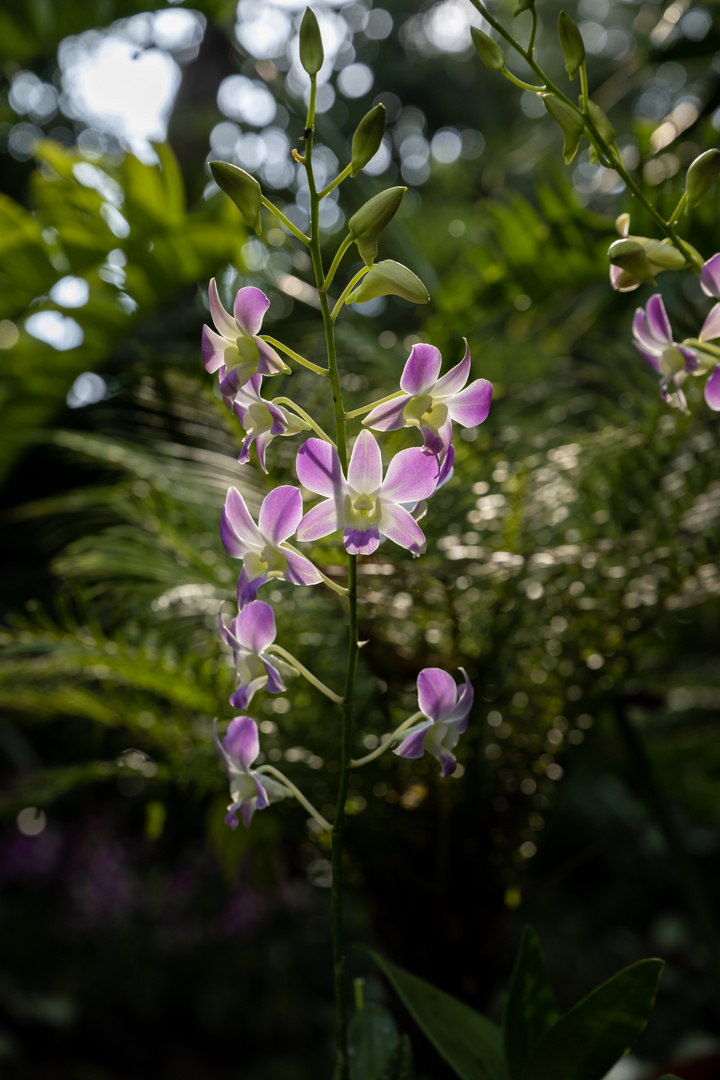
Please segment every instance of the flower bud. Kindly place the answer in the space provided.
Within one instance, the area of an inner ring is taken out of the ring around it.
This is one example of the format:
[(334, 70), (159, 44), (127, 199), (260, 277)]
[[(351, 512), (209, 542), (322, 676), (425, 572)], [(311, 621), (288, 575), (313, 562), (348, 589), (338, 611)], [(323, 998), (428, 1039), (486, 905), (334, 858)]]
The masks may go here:
[(358, 250), (366, 265), (371, 266), (377, 254), (379, 236), (395, 214), (406, 191), (406, 187), (393, 187), (377, 194), (366, 203), (349, 219), (348, 228), (358, 246)]
[(403, 265), (392, 260), (386, 260), (372, 266), (355, 290), (346, 298), (346, 304), (363, 303), (384, 295), (396, 295), (415, 303), (427, 303), (430, 299), (428, 290), (418, 277)]
[(612, 264), (619, 267), (628, 278), (628, 281), (632, 280), (654, 285), (656, 284), (648, 256), (643, 245), (634, 240), (626, 239), (621, 239), (611, 244), (608, 250), (608, 256)]
[(612, 144), (615, 138), (615, 131), (607, 116), (594, 101), (588, 101), (588, 110), (590, 118), (600, 136), (606, 144)]
[(543, 94), (542, 99), (548, 112), (559, 125), (563, 131), (565, 138), (563, 151), (565, 161), (568, 165), (575, 155), (584, 129), (584, 117), (564, 101), (550, 94)]
[(686, 257), (668, 240), (647, 239), (641, 244), (647, 256), (653, 272), (668, 269), (682, 269), (688, 265)]
[(355, 176), (358, 172), (364, 168), (375, 155), (380, 147), (385, 130), (386, 122), (386, 112), (384, 104), (378, 104), (363, 117), (355, 131), (352, 142), (351, 176)]
[(523, 12), (534, 8), (535, 4), (535, 0), (517, 0), (517, 1), (513, 9), (513, 17), (516, 17)]
[(261, 234), (261, 219), (260, 215), (261, 201), (261, 189), (257, 180), (245, 171), (231, 164), (220, 161), (210, 162), (210, 167), (213, 177), (218, 185), (233, 202), (239, 210), (248, 226), (254, 229), (257, 234)]
[(566, 70), (571, 81), (585, 58), (585, 49), (580, 31), (573, 19), (566, 12), (561, 11), (559, 16), (558, 27), (560, 41), (565, 61)]
[(304, 69), (311, 77), (317, 74), (323, 64), (324, 58), (324, 52), (320, 30), (315, 14), (312, 9), (307, 7), (301, 23), (299, 35), (299, 49), (301, 63)]
[(691, 209), (698, 205), (701, 200), (716, 180), (720, 174), (720, 150), (713, 148), (699, 155), (689, 166), (686, 177), (687, 210)]
[(491, 70), (500, 71), (504, 69), (506, 62), (505, 54), (500, 45), (477, 27), (471, 26), (471, 32), (472, 40), (479, 55), (484, 64)]

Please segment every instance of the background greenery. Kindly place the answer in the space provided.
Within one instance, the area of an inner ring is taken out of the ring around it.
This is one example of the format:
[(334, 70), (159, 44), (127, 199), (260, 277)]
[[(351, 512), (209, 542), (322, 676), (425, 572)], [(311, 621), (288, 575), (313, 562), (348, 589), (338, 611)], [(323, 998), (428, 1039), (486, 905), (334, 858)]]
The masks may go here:
[[(303, 289), (308, 263), (278, 228), (248, 237), (234, 208), (214, 190), (204, 161), (214, 155), (245, 165), (299, 222), (304, 202), (288, 152), (304, 129), (302, 88), (285, 48), (302, 11), (288, 0), (197, 3), (184, 23), (161, 21), (186, 5), (15, 1), (0, 12), (0, 150), (0, 312), (3, 529), (0, 766), (2, 772), (0, 1050), (8, 1076), (102, 1080), (149, 1077), (302, 1080), (329, 1072), (332, 1033), (327, 852), (294, 806), (281, 804), (233, 834), (223, 823), (227, 784), (211, 742), (211, 717), (229, 718), (232, 673), (214, 630), (218, 600), (231, 597), (237, 568), (218, 542), (219, 509), (231, 483), (257, 508), (270, 482), (252, 466), (236, 466), (239, 430), (214, 394), (198, 350), (209, 277), (217, 276), (227, 304), (239, 285), (256, 283), (273, 298), (265, 327), (310, 358), (322, 355), (319, 318)], [(410, 189), (380, 248), (420, 273), (433, 297), (425, 309), (394, 300), (346, 314), (337, 327), (349, 406), (392, 390), (413, 341), (431, 340), (453, 364), (469, 338), (475, 375), (493, 380), (494, 406), (483, 428), (459, 434), (455, 475), (424, 519), (429, 554), (414, 562), (388, 545), (364, 565), (357, 747), (364, 747), (413, 709), (414, 680), (423, 665), (468, 666), (477, 700), (460, 752), (462, 778), (438, 782), (434, 763), (384, 759), (356, 776), (348, 835), (349, 935), (498, 1017), (523, 922), (537, 928), (563, 1009), (622, 966), (649, 954), (668, 960), (654, 1019), (637, 1049), (636, 1076), (713, 1048), (720, 985), (718, 776), (720, 476), (715, 420), (693, 385), (687, 418), (659, 402), (655, 379), (630, 344), (631, 313), (650, 291), (620, 296), (608, 289), (606, 251), (618, 212), (631, 210), (634, 232), (652, 231), (622, 192), (583, 155), (563, 168), (559, 135), (522, 92), (484, 69), (468, 42), (472, 8), (462, 1), (317, 6), (336, 56), (317, 136), (342, 167), (354, 124), (379, 99), (389, 108), (386, 169), (343, 186), (344, 216), (382, 186), (403, 181)], [(588, 44), (591, 87), (653, 199), (668, 210), (676, 202), (684, 165), (717, 140), (720, 28), (714, 6), (581, 0), (575, 14)], [(181, 77), (165, 143), (134, 142), (106, 115), (83, 112), (72, 69), (108, 39), (172, 61)], [(332, 801), (336, 718), (316, 692), (296, 682), (288, 699), (257, 698), (264, 749), (322, 808)], [(334, 595), (282, 586), (270, 590), (282, 641), (329, 683), (339, 683), (345, 649)], [(664, 275), (660, 286), (680, 335), (694, 331), (708, 306), (693, 280)], [(708, 258), (720, 244), (716, 191), (688, 222), (688, 238)], [(541, 3), (539, 47), (545, 66), (561, 79), (555, 4)], [(280, 388), (329, 425), (328, 401), (302, 372)], [(273, 481), (292, 479), (295, 439), (270, 447)], [(402, 1013), (426, 1077), (449, 1075)], [(349, 64), (370, 65), (375, 80), (363, 95), (347, 96)], [(368, 998), (389, 999), (362, 953), (351, 954), (351, 971), (368, 975)], [(342, 236), (342, 215), (330, 209), (328, 251)], [(328, 566), (341, 559), (329, 541), (315, 553)], [(269, 96), (279, 103), (263, 143)]]

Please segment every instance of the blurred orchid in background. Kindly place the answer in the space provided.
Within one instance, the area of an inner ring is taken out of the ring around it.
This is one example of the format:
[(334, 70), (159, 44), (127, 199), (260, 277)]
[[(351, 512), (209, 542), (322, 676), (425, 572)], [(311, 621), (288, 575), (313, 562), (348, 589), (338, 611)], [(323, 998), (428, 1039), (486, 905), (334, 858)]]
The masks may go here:
[(230, 783), (231, 802), (225, 820), (233, 829), (237, 827), (237, 811), (239, 810), (245, 827), (249, 826), (255, 811), (266, 808), (270, 802), (278, 801), (289, 794), (282, 784), (266, 775), (262, 775), (251, 768), (259, 753), (259, 736), (256, 722), (248, 716), (237, 716), (231, 720), (225, 738), (220, 742), (217, 731), (217, 721), (214, 721), (214, 739), (217, 750), (225, 765)]
[(264, 653), (274, 641), (276, 634), (275, 618), (271, 606), (261, 601), (255, 601), (246, 605), (231, 622), (230, 627), (226, 627), (222, 617), (222, 606), (219, 615), (219, 628), (222, 639), (233, 650), (238, 679), (238, 687), (229, 700), (234, 707), (244, 709), (258, 690), (265, 687), (272, 693), (284, 692), (286, 688), (278, 671)]
[(397, 755), (413, 759), (422, 757), (426, 751), (436, 757), (441, 766), (441, 776), (446, 777), (455, 772), (457, 766), (453, 752), (460, 736), (467, 728), (469, 714), (474, 698), (473, 688), (464, 669), (460, 668), (465, 682), (459, 690), (452, 676), (441, 668), (424, 668), (417, 678), (418, 701), (420, 709), (426, 719), (408, 729), (402, 743), (393, 751)]
[(649, 300), (645, 309), (637, 308), (633, 322), (634, 343), (639, 352), (660, 376), (660, 392), (664, 400), (669, 401), (671, 396), (668, 388), (672, 381), (679, 406), (686, 410), (686, 399), (681, 387), (688, 374), (695, 372), (698, 368), (699, 363), (696, 351), (674, 341), (672, 331), (662, 299), (659, 294), (654, 294)]

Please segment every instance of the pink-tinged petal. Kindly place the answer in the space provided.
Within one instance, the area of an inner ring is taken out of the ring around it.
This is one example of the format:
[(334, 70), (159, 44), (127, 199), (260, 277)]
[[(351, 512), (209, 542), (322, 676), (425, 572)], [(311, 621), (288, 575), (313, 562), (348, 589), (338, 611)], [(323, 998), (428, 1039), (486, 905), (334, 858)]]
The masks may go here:
[(234, 304), (234, 316), (239, 327), (248, 337), (253, 337), (259, 333), (265, 313), (269, 306), (269, 301), (266, 295), (258, 288), (252, 286), (248, 286), (239, 290), (236, 296)]
[(708, 296), (715, 297), (720, 297), (720, 253), (717, 253), (706, 262), (703, 267), (700, 276), (700, 283), (703, 290)]
[(436, 485), (436, 491), (450, 480), (453, 474), (454, 459), (455, 455), (455, 449), (451, 444), (441, 465)]
[(241, 558), (250, 550), (260, 551), (264, 545), (262, 535), (252, 517), (242, 496), (236, 488), (231, 487), (228, 491), (222, 513), (221, 528), (221, 538), (225, 549), (231, 557)]
[(235, 765), (228, 755), (222, 743), (219, 738), (217, 728), (217, 720), (216, 717), (213, 721), (213, 738), (216, 749), (225, 766), (228, 771)]
[(241, 447), (240, 453), (238, 457), (238, 464), (247, 464), (250, 459), (250, 448), (255, 437), (254, 435), (251, 435), (246, 438)]
[(468, 716), (474, 700), (474, 690), (464, 669), (460, 668), (464, 681), (463, 685), (460, 687), (457, 700), (457, 704), (452, 708), (445, 718), (446, 723), (454, 725), (459, 733), (463, 732), (467, 729)]
[(720, 365), (717, 365), (705, 385), (704, 394), (705, 400), (710, 409), (714, 411), (720, 411)]
[(421, 724), (411, 729), (404, 740), (394, 751), (395, 754), (411, 759), (416, 759), (422, 757), (425, 751), (424, 742), (426, 735), (432, 726), (432, 722), (421, 723)]
[(243, 802), (240, 808), (240, 811), (243, 823), (246, 828), (250, 826), (256, 807), (254, 799)]
[(622, 268), (611, 263), (609, 270), (610, 283), (612, 288), (618, 292), (620, 289), (620, 279), (623, 272)]
[(235, 708), (244, 709), (248, 707), (256, 690), (259, 686), (256, 679), (255, 682), (238, 687), (228, 699), (231, 705)]
[(673, 341), (671, 328), (662, 299), (661, 294), (654, 294), (649, 300), (646, 306), (646, 313), (647, 325), (651, 333), (658, 341), (670, 345)]
[(275, 640), (276, 632), (275, 618), (272, 606), (262, 601), (255, 601), (242, 609), (237, 618), (237, 630), (238, 638), (242, 644), (254, 654), (260, 654)]
[(634, 315), (633, 320), (632, 330), (636, 345), (645, 353), (649, 353), (656, 356), (660, 356), (665, 347), (665, 343), (656, 339), (649, 329), (644, 308), (637, 308)]
[[(254, 403), (262, 402), (260, 391), (262, 384), (262, 375), (256, 373), (238, 390), (238, 400), (236, 403), (236, 412), (240, 408), (245, 408)], [(242, 423), (242, 416), (240, 418)]]
[(288, 419), (283, 410), (276, 406), (270, 401), (266, 401), (265, 404), (272, 419), (270, 434), (274, 437), (284, 434), (288, 427)]
[(374, 553), (377, 549), (379, 545), (379, 532), (377, 527), (372, 526), (364, 530), (359, 529), (353, 525), (345, 529), (343, 537), (344, 545), (349, 554), (356, 555), (368, 555)]
[(453, 754), (440, 748), (439, 751), (434, 755), (439, 758), (441, 766), (441, 777), (446, 778), (454, 773), (457, 768), (457, 763)]
[(255, 809), (259, 810), (267, 808), (269, 804), (269, 797), (262, 778), (256, 774), (253, 774), (252, 779), (255, 784), (257, 792), (257, 799)]
[(215, 326), (220, 335), (230, 341), (235, 342), (238, 335), (238, 328), (234, 319), (226, 310), (220, 300), (215, 278), (210, 281), (209, 290), (209, 301), (212, 318)]
[(441, 369), (441, 355), (438, 349), (430, 344), (418, 343), (412, 349), (400, 379), (400, 387), (407, 394), (413, 396), (427, 393), (435, 384)]
[(403, 411), (410, 398), (406, 395), (380, 405), (371, 411), (363, 421), (365, 425), (376, 430), (386, 431), (399, 429), (403, 427), (405, 422)]
[(389, 463), (381, 494), (384, 508), (388, 499), (398, 503), (413, 502), (430, 496), (435, 490), (439, 473), (439, 465), (436, 459), (426, 454), (419, 448), (412, 448), (398, 452)]
[(238, 361), (238, 352), (236, 346), (210, 329), (207, 325), (203, 325), (202, 335), (202, 355), (205, 368), (209, 373), (215, 373), (222, 365), (231, 366)]
[(683, 345), (678, 345), (676, 346), (684, 361), (684, 372), (691, 373), (695, 371), (699, 368), (700, 364), (696, 351)]
[(221, 603), (218, 616), (218, 627), (221, 637), (225, 644), (235, 652), (242, 648), (241, 644), (238, 640), (235, 634), (236, 619), (232, 620), (230, 630), (225, 624), (223, 618), (223, 604)]
[(258, 371), (263, 374), (271, 375), (290, 371), (289, 367), (285, 364), (276, 350), (260, 339), (256, 337), (254, 342), (257, 346), (259, 355), (258, 367)]
[(720, 304), (715, 304), (705, 320), (699, 334), (700, 341), (711, 341), (720, 338)]
[(296, 464), (297, 474), (301, 484), (310, 490), (326, 497), (333, 497), (342, 494), (345, 488), (345, 480), (337, 452), (333, 446), (323, 440), (310, 437), (298, 452)]
[(635, 347), (641, 355), (659, 375), (660, 372), (660, 365), (658, 357), (654, 354), (641, 347), (636, 341), (635, 343)]
[(271, 545), (276, 546), (294, 534), (303, 516), (302, 497), (299, 489), (289, 485), (283, 485), (274, 489), (266, 496), (261, 507), (258, 524), (261, 532)]
[(310, 585), (319, 583), (322, 579), (321, 574), (309, 559), (298, 553), (290, 551), (283, 547), (282, 552), (287, 565), (284, 575), (284, 579), (296, 585)]
[(425, 455), (433, 456), (438, 458), (446, 451), (450, 444), (452, 436), (452, 427), (450, 421), (443, 425), (444, 433), (444, 437), (442, 429), (439, 433), (435, 428), (420, 424), (420, 430), (424, 440), (422, 451)]
[[(241, 802), (236, 802), (230, 806), (224, 820), (227, 825), (234, 829), (236, 829), (238, 825), (238, 821), (236, 815), (238, 810), (242, 811), (243, 803)], [(249, 822), (245, 823), (246, 827)]]
[(268, 470), (266, 464), (266, 451), (273, 438), (272, 432), (264, 431), (257, 435), (256, 440), (256, 448), (258, 463), (263, 472), (267, 474)]
[(380, 449), (373, 435), (368, 430), (361, 430), (353, 448), (348, 468), (348, 485), (357, 492), (370, 494), (376, 492), (382, 484), (382, 461)]
[(477, 379), (448, 402), (449, 417), (465, 427), (473, 427), (483, 422), (488, 417), (492, 398), (492, 385), (487, 379)]
[(333, 498), (322, 502), (307, 512), (296, 530), (297, 539), (301, 541), (312, 541), (334, 533), (340, 528), (340, 524), (337, 504)]
[(238, 716), (231, 721), (222, 744), (229, 757), (246, 773), (259, 754), (259, 736), (256, 722), (248, 716)]
[(424, 553), (426, 546), (425, 536), (412, 515), (402, 505), (391, 503), (382, 503), (379, 526), (381, 534), (400, 546), (408, 550), (415, 556)]
[(424, 715), (436, 722), (444, 719), (451, 714), (457, 703), (457, 686), (452, 676), (441, 668), (432, 667), (423, 669), (420, 673), (417, 680), (418, 700), (419, 706)]
[(267, 690), (271, 693), (275, 694), (285, 692), (286, 688), (278, 670), (267, 660), (263, 659), (263, 664), (267, 673)]
[(433, 390), (433, 398), (446, 399), (459, 393), (465, 385), (470, 372), (471, 362), (471, 357), (468, 343), (465, 338), (466, 351), (462, 361), (455, 366), (439, 379)]
[(238, 578), (237, 597), (237, 604), (239, 610), (257, 599), (257, 595), (259, 588), (268, 580), (268, 573), (266, 572), (251, 580), (244, 566)]

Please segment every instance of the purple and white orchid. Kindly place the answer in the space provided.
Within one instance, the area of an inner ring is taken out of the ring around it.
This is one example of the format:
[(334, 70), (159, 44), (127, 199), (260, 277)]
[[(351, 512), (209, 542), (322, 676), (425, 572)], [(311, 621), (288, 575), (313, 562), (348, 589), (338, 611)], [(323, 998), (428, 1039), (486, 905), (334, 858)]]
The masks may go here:
[(229, 628), (225, 626), (222, 615), (222, 606), (219, 615), (219, 630), (224, 641), (233, 651), (238, 679), (238, 687), (228, 700), (235, 708), (245, 709), (257, 691), (265, 686), (270, 693), (281, 693), (286, 689), (278, 670), (266, 655), (267, 648), (274, 642), (276, 635), (275, 617), (271, 606), (261, 601), (254, 601), (243, 607), (232, 621)]
[[(707, 405), (714, 411), (720, 411), (720, 364), (715, 357), (701, 351), (702, 366), (711, 372), (704, 388), (704, 395)], [(720, 252), (705, 262), (700, 275), (700, 283), (703, 290), (709, 297), (720, 298)], [(699, 341), (704, 342), (709, 342), (720, 339), (720, 302), (713, 306), (704, 323), (699, 334)]]
[(425, 452), (443, 457), (451, 445), (453, 420), (465, 427), (475, 427), (485, 420), (489, 412), (492, 395), (492, 385), (487, 379), (478, 379), (465, 387), (470, 370), (471, 358), (468, 344), (465, 340), (466, 350), (464, 359), (443, 376), (439, 378), (442, 360), (439, 350), (430, 344), (419, 343), (413, 346), (400, 379), (400, 387), (404, 392), (402, 396), (378, 406), (370, 412), (363, 422), (367, 426), (380, 431), (396, 430), (408, 426), (418, 427), (423, 435)]
[(237, 461), (242, 465), (249, 461), (251, 444), (255, 442), (259, 466), (266, 474), (265, 454), (267, 447), (274, 438), (280, 436), (291, 436), (308, 429), (308, 425), (293, 413), (286, 411), (272, 402), (261, 397), (262, 375), (256, 374), (236, 391), (232, 404), (246, 435)]
[(637, 308), (633, 322), (634, 344), (642, 356), (661, 377), (660, 392), (664, 400), (669, 401), (671, 397), (669, 386), (672, 381), (680, 408), (686, 409), (686, 399), (681, 387), (688, 375), (697, 371), (699, 364), (697, 352), (693, 349), (674, 341), (671, 328), (661, 296), (655, 293), (649, 300), (645, 309)]
[(298, 488), (285, 485), (276, 488), (267, 495), (261, 506), (257, 525), (253, 519), (241, 494), (233, 486), (228, 490), (221, 521), (221, 540), (230, 557), (243, 559), (243, 566), (238, 582), (238, 608), (256, 600), (259, 587), (271, 578), (280, 578), (298, 585), (318, 584), (323, 578), (314, 565), (304, 556), (288, 547), (285, 542), (295, 533), (303, 515), (302, 497)]
[(245, 827), (249, 826), (255, 811), (266, 808), (270, 803), (286, 797), (289, 793), (279, 782), (250, 768), (259, 755), (259, 737), (256, 721), (246, 716), (237, 716), (231, 720), (225, 738), (221, 742), (217, 733), (217, 721), (214, 722), (214, 739), (217, 750), (225, 765), (230, 783), (231, 802), (225, 821), (233, 830), (238, 826), (237, 812), (239, 809)]
[(345, 479), (337, 450), (330, 444), (314, 437), (306, 441), (297, 456), (297, 475), (304, 487), (326, 498), (303, 517), (297, 531), (298, 540), (310, 541), (326, 536), (342, 528), (344, 545), (350, 554), (370, 554), (376, 550), (383, 535), (416, 556), (421, 555), (426, 545), (424, 534), (403, 503), (415, 504), (433, 493), (436, 488), (439, 472), (438, 458), (426, 454), (418, 447), (399, 452), (389, 463), (384, 481), (380, 449), (372, 434), (364, 429), (359, 435), (354, 446)]
[(424, 668), (417, 678), (418, 702), (425, 719), (408, 729), (402, 743), (393, 751), (397, 755), (412, 759), (420, 758), (427, 751), (437, 759), (441, 766), (441, 776), (446, 777), (455, 772), (457, 765), (453, 752), (460, 736), (468, 727), (468, 717), (474, 698), (473, 688), (464, 669), (460, 667), (465, 683), (458, 687), (451, 675), (441, 668)]
[(290, 370), (275, 350), (258, 336), (269, 301), (266, 295), (258, 288), (250, 286), (240, 289), (236, 296), (232, 316), (226, 311), (220, 300), (214, 277), (209, 285), (209, 300), (212, 317), (217, 333), (204, 324), (202, 338), (202, 352), (205, 369), (210, 373), (217, 372), (220, 380), (220, 390), (227, 403), (232, 402), (239, 389), (256, 373), (272, 375)]

